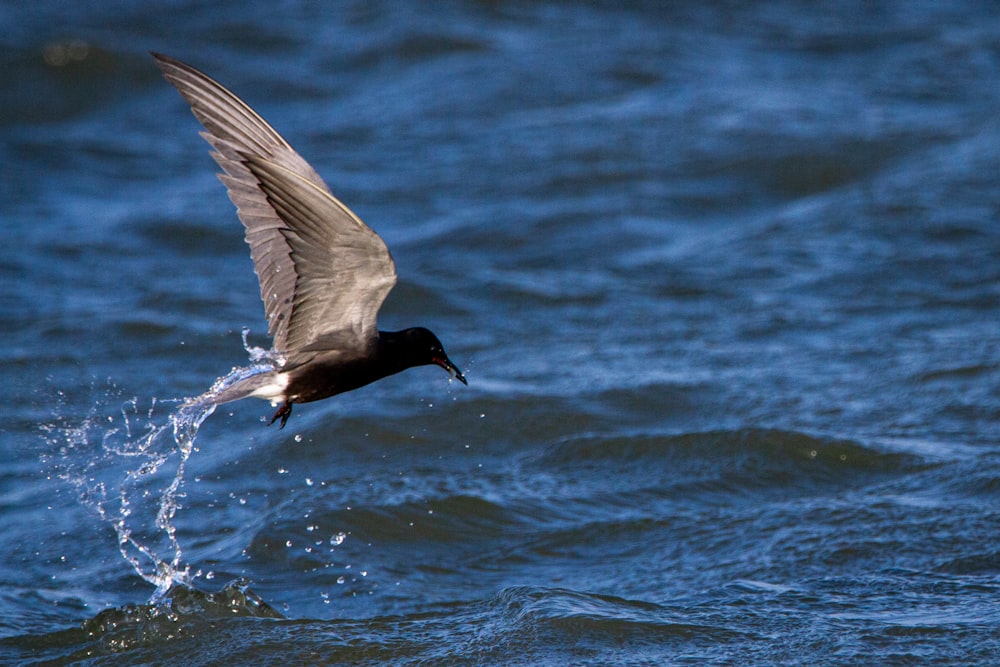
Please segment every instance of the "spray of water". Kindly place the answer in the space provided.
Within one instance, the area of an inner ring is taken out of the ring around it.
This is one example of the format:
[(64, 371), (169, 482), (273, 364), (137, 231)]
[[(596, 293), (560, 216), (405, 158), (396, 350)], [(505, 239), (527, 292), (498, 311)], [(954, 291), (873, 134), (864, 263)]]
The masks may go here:
[[(59, 415), (43, 428), (49, 443), (45, 460), (51, 471), (75, 489), (81, 502), (115, 530), (121, 555), (141, 577), (155, 587), (151, 602), (160, 602), (175, 585), (192, 583), (191, 567), (183, 562), (183, 549), (178, 539), (175, 518), (182, 506), (185, 468), (189, 458), (197, 449), (195, 444), (199, 428), (216, 408), (215, 397), (232, 384), (252, 375), (279, 367), (284, 361), (276, 353), (248, 345), (245, 329), (242, 340), (251, 362), (249, 366), (235, 368), (215, 382), (209, 390), (197, 398), (161, 400), (152, 397), (147, 404), (134, 397), (123, 401), (118, 388), (110, 385), (82, 420)], [(121, 404), (117, 413), (105, 414), (112, 402)]]

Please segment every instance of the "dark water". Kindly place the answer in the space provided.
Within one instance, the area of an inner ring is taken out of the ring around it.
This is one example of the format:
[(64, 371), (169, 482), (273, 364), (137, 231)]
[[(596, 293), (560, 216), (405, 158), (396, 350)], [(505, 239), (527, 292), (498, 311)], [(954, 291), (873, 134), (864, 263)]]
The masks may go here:
[[(1000, 658), (1000, 326), (1000, 17), (993, 3), (836, 3), (820, 13), (809, 3), (489, 3), (153, 3), (29, 3), (1, 9), (0, 165), (2, 180), (0, 404), (0, 664), (435, 664), (549, 665), (996, 664)], [(418, 324), (434, 328), (471, 385), (450, 384), (438, 368), (417, 369), (334, 400), (299, 407), (283, 432), (260, 423), (273, 409), (258, 400), (223, 406), (196, 428), (176, 399), (197, 395), (247, 357), (239, 331), (251, 327), (250, 344), (266, 346), (261, 306), (242, 231), (189, 112), (146, 55), (150, 48), (191, 61), (247, 98), (313, 163), (339, 197), (382, 234), (394, 252), (401, 279), (379, 322), (388, 330)]]

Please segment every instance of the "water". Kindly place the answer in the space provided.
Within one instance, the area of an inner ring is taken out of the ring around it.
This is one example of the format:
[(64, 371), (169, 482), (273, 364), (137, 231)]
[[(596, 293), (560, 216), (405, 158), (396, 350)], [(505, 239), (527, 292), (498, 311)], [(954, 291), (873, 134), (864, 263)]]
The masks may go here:
[[(247, 5), (178, 2), (100, 7), (42, 2), (2, 9), (5, 85), (0, 90), (2, 378), (0, 440), (0, 663), (21, 664), (721, 664), (995, 664), (1000, 656), (998, 508), (1000, 393), (1000, 224), (1000, 23), (992, 3), (842, 3), (821, 13), (801, 4), (518, 3)], [(299, 406), (285, 430), (264, 426), (274, 409), (260, 401), (183, 408), (229, 372), (262, 361), (264, 318), (242, 232), (189, 112), (146, 55), (151, 48), (190, 61), (246, 97), (318, 169), (337, 195), (386, 238), (401, 276), (379, 322), (386, 330), (421, 324), (435, 330), (470, 382), (464, 388), (435, 368), (416, 369), (328, 401)]]

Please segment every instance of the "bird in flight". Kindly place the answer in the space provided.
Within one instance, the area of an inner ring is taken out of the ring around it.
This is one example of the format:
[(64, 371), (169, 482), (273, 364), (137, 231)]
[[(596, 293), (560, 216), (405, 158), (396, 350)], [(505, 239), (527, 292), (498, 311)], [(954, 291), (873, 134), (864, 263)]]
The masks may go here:
[(377, 313), (397, 279), (394, 262), (384, 240), (333, 195), (319, 175), (266, 121), (236, 95), (194, 67), (164, 55), (152, 53), (166, 80), (177, 88), (205, 129), (200, 135), (213, 147), (212, 155), (224, 173), (219, 174), (243, 224), (259, 284), (273, 349), (285, 362), (277, 368), (246, 377), (223, 389), (212, 401), (217, 404), (255, 396), (279, 406), (270, 423), (279, 420), (283, 429), (295, 403), (311, 402), (346, 392), (412, 367), (435, 364), (467, 385), (463, 375), (447, 356), (439, 339), (428, 329), (419, 327), (390, 332), (377, 330)]

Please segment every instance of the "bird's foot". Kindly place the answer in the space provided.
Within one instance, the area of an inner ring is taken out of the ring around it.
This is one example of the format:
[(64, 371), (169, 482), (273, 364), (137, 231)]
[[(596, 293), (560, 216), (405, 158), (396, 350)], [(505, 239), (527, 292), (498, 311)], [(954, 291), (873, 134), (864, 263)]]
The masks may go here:
[(289, 401), (285, 401), (279, 409), (275, 413), (269, 423), (271, 425), (280, 418), (280, 422), (279, 429), (283, 429), (292, 412), (292, 403)]

